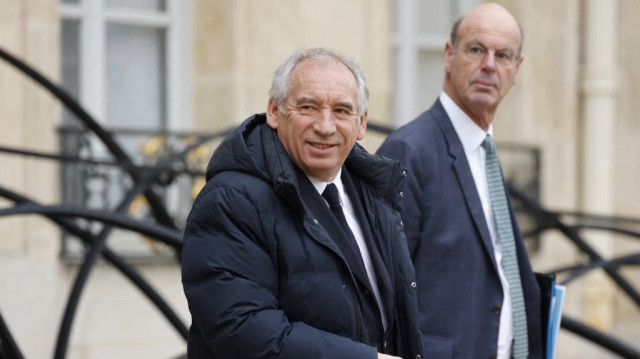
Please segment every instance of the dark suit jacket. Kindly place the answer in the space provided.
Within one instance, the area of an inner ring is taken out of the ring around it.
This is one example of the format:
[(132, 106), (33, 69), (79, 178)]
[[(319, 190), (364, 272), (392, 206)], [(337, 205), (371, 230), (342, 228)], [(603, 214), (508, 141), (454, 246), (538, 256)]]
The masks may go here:
[[(503, 293), (488, 229), (479, 197), (462, 144), (439, 99), (432, 107), (410, 123), (393, 132), (379, 149), (377, 153), (399, 160), (409, 170), (404, 192), (402, 215), (418, 282), (419, 322), (423, 340), (425, 358), (488, 358), (497, 353), (499, 322)], [(540, 319), (540, 292), (509, 202), (527, 313), (530, 358), (542, 358)]]

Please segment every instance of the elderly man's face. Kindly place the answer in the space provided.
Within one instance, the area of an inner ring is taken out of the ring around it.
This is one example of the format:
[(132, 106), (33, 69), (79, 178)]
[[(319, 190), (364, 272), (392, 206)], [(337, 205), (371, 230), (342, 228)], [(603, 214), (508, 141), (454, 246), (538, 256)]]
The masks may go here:
[(276, 129), (281, 142), (294, 163), (307, 175), (325, 181), (333, 181), (356, 140), (361, 140), (365, 136), (367, 113), (357, 116), (357, 83), (353, 75), (345, 65), (333, 60), (306, 60), (295, 67), (290, 78), (290, 90), (284, 105), (284, 109), (280, 109), (273, 99), (270, 99), (267, 114), (267, 121), (270, 127)]
[(516, 81), (520, 64), (524, 58), (518, 55), (521, 40), (519, 28), (516, 21), (507, 11), (500, 7), (489, 4), (477, 8), (469, 12), (461, 22), (458, 34), (458, 39), (455, 49), (449, 41), (445, 49), (445, 70), (446, 74), (445, 89), (451, 98), (468, 114), (483, 128), (489, 127), (485, 120), (491, 119), (499, 104)]

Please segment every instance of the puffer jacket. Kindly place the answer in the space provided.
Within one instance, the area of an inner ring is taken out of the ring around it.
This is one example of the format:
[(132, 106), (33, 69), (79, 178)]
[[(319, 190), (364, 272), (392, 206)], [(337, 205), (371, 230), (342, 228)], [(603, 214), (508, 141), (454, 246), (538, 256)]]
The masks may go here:
[[(264, 113), (249, 118), (220, 145), (213, 155), (207, 170), (207, 183), (195, 200), (185, 228), (182, 258), (182, 281), (192, 318), (188, 341), (188, 358), (240, 358), (326, 358), (339, 359), (376, 358), (377, 348), (363, 344), (366, 329), (362, 317), (360, 297), (354, 277), (339, 250), (300, 197), (296, 169), (278, 139), (275, 131), (266, 125)], [(422, 351), (417, 322), (417, 305), (414, 270), (410, 260), (397, 203), (403, 173), (398, 162), (368, 153), (357, 143), (344, 164), (356, 183), (365, 184), (364, 203), (373, 231), (394, 286), (395, 302), (388, 337), (391, 353), (406, 358), (420, 358)]]

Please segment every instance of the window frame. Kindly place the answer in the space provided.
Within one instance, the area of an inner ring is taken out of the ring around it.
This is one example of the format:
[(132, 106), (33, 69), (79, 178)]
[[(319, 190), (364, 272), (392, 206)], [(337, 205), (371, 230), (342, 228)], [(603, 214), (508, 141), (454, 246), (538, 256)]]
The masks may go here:
[(165, 29), (166, 97), (166, 127), (158, 130), (179, 131), (188, 131), (191, 127), (191, 108), (189, 98), (190, 61), (188, 16), (191, 4), (189, 0), (166, 0), (166, 10), (145, 10), (122, 7), (105, 7), (106, 0), (82, 0), (77, 4), (61, 2), (59, 8), (61, 21), (70, 20), (78, 21), (80, 25), (79, 44), (79, 99), (82, 106), (101, 124), (106, 124), (107, 103), (106, 72), (106, 29), (108, 24), (130, 25)]
[[(395, 0), (395, 27), (392, 34), (392, 42), (395, 58), (394, 71), (395, 75), (394, 80), (393, 119), (393, 125), (397, 127), (412, 120), (420, 113), (428, 109), (429, 104), (416, 103), (416, 94), (420, 89), (419, 82), (420, 66), (419, 59), (421, 53), (430, 53), (443, 56), (444, 47), (449, 38), (449, 30), (458, 17), (473, 7), (479, 4), (480, 0), (457, 0), (449, 2), (449, 14), (452, 14), (448, 27), (444, 33), (435, 34), (431, 33), (420, 33), (417, 22), (420, 18), (417, 2), (422, 0)], [(433, 79), (440, 87), (443, 79)]]
[[(170, 134), (188, 133), (192, 127), (190, 96), (191, 35), (189, 29), (191, 10), (191, 0), (165, 0), (163, 10), (153, 10), (128, 7), (106, 7), (107, 0), (81, 0), (75, 4), (59, 0), (59, 22), (72, 21), (78, 24), (77, 49), (77, 94), (80, 105), (100, 124), (121, 140), (128, 135), (147, 135), (151, 132)], [(109, 127), (107, 112), (107, 26), (114, 25), (130, 25), (161, 30), (164, 36), (164, 100), (161, 104), (164, 113), (156, 128), (143, 130)], [(112, 180), (111, 167), (91, 166), (82, 167), (78, 164), (63, 164), (61, 171), (62, 194), (63, 200), (79, 206), (108, 210), (113, 204), (105, 193), (118, 185)], [(159, 250), (151, 246), (142, 248), (139, 241), (131, 241), (132, 235), (139, 239), (143, 237), (124, 231), (114, 236), (110, 243), (131, 262), (142, 264), (166, 263), (174, 261), (174, 254), (163, 247)], [(106, 147), (93, 135), (83, 135), (83, 130), (64, 123), (64, 114), (60, 119), (61, 151), (69, 150), (71, 155), (87, 154), (91, 160), (109, 158)], [(66, 263), (75, 264), (80, 263), (83, 251), (79, 242), (69, 240), (68, 234), (62, 233), (61, 257)], [(179, 199), (184, 198), (180, 186), (171, 185), (160, 194), (169, 203), (180, 204)], [(145, 206), (141, 205), (134, 216), (145, 216)], [(135, 163), (141, 153), (129, 153)], [(82, 225), (91, 226), (90, 221), (81, 221)], [(122, 176), (125, 187), (128, 177)], [(64, 63), (62, 53), (59, 60)]]

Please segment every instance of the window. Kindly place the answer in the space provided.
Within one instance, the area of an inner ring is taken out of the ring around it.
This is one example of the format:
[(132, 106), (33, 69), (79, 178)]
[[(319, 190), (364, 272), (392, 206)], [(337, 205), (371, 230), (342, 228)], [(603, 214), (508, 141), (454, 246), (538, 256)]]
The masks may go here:
[[(60, 0), (61, 32), (61, 67), (62, 87), (77, 99), (96, 121), (116, 135), (116, 139), (137, 164), (153, 164), (168, 141), (153, 134), (190, 130), (190, 110), (188, 105), (189, 71), (188, 30), (189, 0)], [(70, 163), (62, 167), (63, 203), (98, 209), (114, 210), (126, 190), (131, 187), (131, 181), (116, 167), (92, 166)], [(64, 108), (61, 117), (61, 146), (63, 154), (109, 160), (111, 159), (101, 142), (96, 138), (79, 131), (78, 120)], [(113, 239), (135, 257), (155, 256), (159, 251), (140, 238), (132, 240), (125, 233)], [(64, 239), (63, 244), (63, 256), (72, 257), (81, 247), (74, 241)], [(174, 196), (181, 189), (163, 188), (161, 192), (169, 208), (180, 201), (168, 201), (167, 197)], [(140, 216), (148, 215), (144, 200), (134, 202), (129, 208), (129, 213), (138, 210)], [(146, 154), (142, 148), (146, 145)]]
[[(185, 130), (189, 128), (188, 88), (187, 27), (188, 1), (182, 0), (61, 0), (60, 9), (62, 24), (62, 38), (61, 55), (63, 87), (78, 98), (83, 106), (100, 122), (107, 127), (126, 127), (140, 129), (160, 129)], [(65, 114), (62, 121), (70, 121)]]
[(445, 44), (449, 38), (451, 26), (460, 15), (479, 3), (477, 0), (396, 0), (393, 38), (395, 49), (395, 74), (393, 110), (394, 125), (398, 126), (408, 122), (430, 107), (442, 90), (444, 76), (443, 63), (443, 55)]

